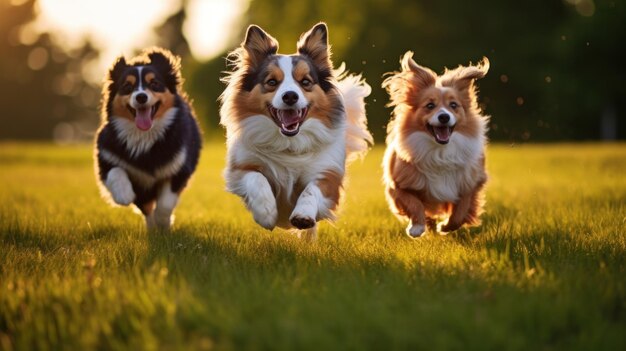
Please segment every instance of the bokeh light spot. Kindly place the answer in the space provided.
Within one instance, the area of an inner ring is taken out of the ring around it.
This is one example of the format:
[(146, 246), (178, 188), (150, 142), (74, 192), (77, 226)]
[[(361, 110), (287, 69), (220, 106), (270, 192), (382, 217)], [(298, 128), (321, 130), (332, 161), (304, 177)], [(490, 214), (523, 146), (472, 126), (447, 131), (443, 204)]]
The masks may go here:
[(28, 67), (33, 70), (40, 70), (45, 67), (48, 61), (49, 55), (46, 49), (39, 47), (35, 47), (29, 54), (27, 60)]

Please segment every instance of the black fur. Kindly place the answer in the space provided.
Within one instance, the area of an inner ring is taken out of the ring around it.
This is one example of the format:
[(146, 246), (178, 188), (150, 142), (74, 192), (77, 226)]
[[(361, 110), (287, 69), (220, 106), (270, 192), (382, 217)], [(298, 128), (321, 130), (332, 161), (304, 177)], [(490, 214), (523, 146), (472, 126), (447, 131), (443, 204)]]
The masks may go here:
[[(173, 192), (179, 193), (183, 190), (196, 167), (198, 162), (201, 148), (201, 138), (200, 131), (191, 106), (186, 96), (181, 89), (180, 65), (178, 60), (165, 51), (159, 49), (148, 51), (127, 63), (123, 57), (119, 58), (111, 69), (103, 91), (103, 117), (104, 125), (100, 128), (96, 140), (96, 150), (99, 180), (104, 184), (110, 170), (114, 167), (121, 167), (111, 163), (102, 156), (101, 151), (106, 150), (133, 167), (154, 176), (156, 170), (170, 163), (184, 146), (186, 153), (185, 163), (169, 179), (161, 179), (150, 187), (146, 187), (133, 178), (131, 173), (127, 172), (136, 196), (134, 204), (147, 215), (143, 206), (156, 200), (163, 183), (169, 181)], [(163, 83), (175, 96), (174, 105), (178, 110), (172, 122), (167, 128), (163, 136), (154, 143), (150, 149), (143, 153), (136, 155), (132, 155), (114, 127), (112, 112), (112, 103), (114, 98), (119, 91), (122, 81), (136, 66), (144, 66), (144, 72), (154, 72), (157, 79)]]
[(250, 67), (248, 71), (244, 74), (242, 82), (242, 89), (249, 92), (252, 91), (257, 84), (262, 84), (268, 74), (267, 68), (270, 63), (277, 61), (277, 56), (273, 55), (269, 56), (255, 67)]

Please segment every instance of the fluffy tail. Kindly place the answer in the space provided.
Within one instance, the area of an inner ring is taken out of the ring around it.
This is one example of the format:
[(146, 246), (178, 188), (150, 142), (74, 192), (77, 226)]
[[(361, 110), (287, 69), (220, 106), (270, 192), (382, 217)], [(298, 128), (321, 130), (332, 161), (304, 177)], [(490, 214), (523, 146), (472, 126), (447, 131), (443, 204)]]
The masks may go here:
[(364, 98), (370, 95), (371, 88), (360, 75), (348, 74), (345, 68), (345, 64), (342, 63), (340, 67), (334, 72), (337, 79), (337, 86), (343, 97), (347, 119), (346, 138), (346, 153), (348, 162), (364, 157), (373, 143), (373, 138), (367, 127), (367, 122)]

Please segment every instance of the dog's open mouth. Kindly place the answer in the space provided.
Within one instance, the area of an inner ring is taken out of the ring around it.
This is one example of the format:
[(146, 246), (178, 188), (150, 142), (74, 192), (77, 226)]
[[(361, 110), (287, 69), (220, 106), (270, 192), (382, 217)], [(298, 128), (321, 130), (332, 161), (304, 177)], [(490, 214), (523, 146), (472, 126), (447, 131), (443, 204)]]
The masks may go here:
[(135, 109), (129, 105), (127, 105), (127, 109), (135, 116), (135, 123), (138, 128), (143, 131), (147, 131), (147, 130), (151, 129), (153, 122), (154, 117), (160, 107), (161, 103), (158, 102), (150, 107), (148, 107)]
[(454, 129), (454, 126), (445, 125), (441, 126), (434, 126), (427, 123), (427, 128), (434, 137), (437, 143), (442, 144), (447, 144), (449, 141), (451, 136)]
[(300, 127), (304, 121), (307, 115), (308, 111), (308, 107), (300, 109), (277, 109), (270, 105), (268, 105), (268, 109), (275, 122), (279, 127), (282, 134), (289, 137), (297, 135), (299, 132)]

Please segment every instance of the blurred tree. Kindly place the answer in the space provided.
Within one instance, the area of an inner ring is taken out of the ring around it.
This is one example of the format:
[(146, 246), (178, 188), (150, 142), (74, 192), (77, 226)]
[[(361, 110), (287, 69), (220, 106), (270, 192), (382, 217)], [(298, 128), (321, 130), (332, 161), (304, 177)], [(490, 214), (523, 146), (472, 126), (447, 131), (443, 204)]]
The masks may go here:
[[(472, 2), (392, 0), (304, 0), (296, 2), (281, 0), (252, 0), (242, 22), (259, 24), (281, 42), (280, 53), (293, 53), (298, 36), (320, 20), (328, 23), (335, 65), (345, 62), (350, 71), (363, 74), (374, 90), (367, 100), (368, 120), (377, 140), (383, 140), (391, 110), (385, 107), (389, 97), (380, 87), (384, 73), (397, 70), (399, 57), (407, 50), (414, 50), (416, 61), (438, 72), (488, 56), (492, 65), (488, 76), (479, 83), (481, 103), (491, 116), (490, 135), (491, 139), (506, 141), (579, 140), (606, 137), (626, 138), (626, 122), (620, 119), (626, 112), (621, 102), (626, 94), (626, 87), (622, 84), (624, 55), (619, 44), (626, 35), (626, 2), (606, 0), (534, 0), (523, 2), (506, 2), (495, 0), (477, 0)], [(53, 136), (87, 135), (96, 128), (99, 88), (82, 81), (83, 73), (98, 57), (98, 52), (87, 41), (83, 49), (67, 52), (61, 49), (46, 35), (36, 36), (27, 27), (32, 20), (34, 0), (24, 0), (22, 4), (18, 1), (0, 1), (0, 104), (2, 108), (0, 138), (49, 138)], [(182, 28), (186, 15), (187, 0), (179, 0), (181, 8), (155, 28), (158, 44), (183, 57), (183, 76), (187, 79), (186, 86), (206, 133), (220, 133), (217, 98), (225, 87), (219, 80), (226, 68), (226, 52), (207, 62), (196, 62), (191, 55)], [(229, 48), (234, 49), (242, 40), (246, 26), (229, 29), (238, 33)]]
[(3, 111), (0, 115), (0, 139), (49, 139), (54, 137), (65, 141), (87, 138), (94, 129), (98, 120), (97, 107), (99, 100), (99, 88), (88, 85), (82, 79), (82, 68), (97, 58), (97, 51), (87, 42), (81, 49), (71, 52), (66, 52), (54, 44), (48, 35), (37, 35), (27, 26), (34, 18), (34, 0), (29, 0), (15, 6), (5, 1), (0, 2), (0, 96), (0, 105)]
[[(617, 43), (626, 35), (626, 16), (623, 2), (603, 0), (538, 0), (523, 2), (506, 2), (495, 0), (480, 0), (464, 3), (444, 1), (374, 0), (358, 1), (308, 0), (295, 3), (282, 0), (251, 1), (246, 22), (260, 25), (280, 41), (282, 53), (293, 53), (299, 35), (321, 19), (328, 23), (335, 65), (345, 61), (352, 72), (363, 73), (374, 90), (368, 101), (368, 120), (377, 140), (383, 140), (390, 111), (385, 105), (389, 98), (380, 87), (384, 73), (397, 70), (399, 57), (407, 50), (413, 50), (418, 62), (441, 73), (446, 66), (452, 68), (488, 56), (492, 65), (488, 76), (480, 82), (482, 104), (492, 117), (490, 137), (495, 140), (521, 141), (532, 140), (599, 139), (602, 116), (613, 113), (618, 129), (615, 135), (626, 139), (625, 123), (617, 118), (626, 112), (618, 102), (624, 97), (624, 89), (618, 78), (624, 76), (621, 63), (624, 57)], [(203, 97), (196, 105), (205, 114), (210, 115), (211, 126), (217, 126), (217, 106), (214, 102), (224, 86), (214, 89), (217, 74), (225, 68), (225, 53), (218, 58), (197, 66), (189, 79), (191, 95)], [(239, 38), (243, 39), (245, 26), (241, 27)]]
[(158, 39), (156, 45), (166, 48), (182, 58), (191, 59), (189, 45), (182, 31), (182, 29), (186, 16), (186, 5), (187, 1), (181, 0), (181, 5), (179, 9), (171, 15), (162, 23), (154, 29)]
[(555, 63), (552, 68), (557, 73), (556, 77), (550, 77), (551, 84), (557, 84), (553, 92), (546, 95), (547, 105), (550, 109), (549, 113), (560, 117), (570, 132), (578, 139), (616, 138), (626, 138), (626, 109), (623, 102), (626, 98), (626, 85), (621, 81), (626, 75), (626, 53), (620, 46), (626, 39), (626, 4), (622, 1), (594, 0), (567, 0), (567, 19), (560, 26), (560, 36), (553, 42)]

